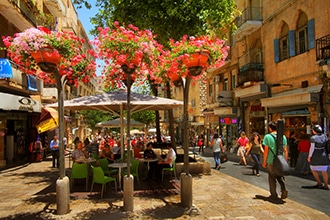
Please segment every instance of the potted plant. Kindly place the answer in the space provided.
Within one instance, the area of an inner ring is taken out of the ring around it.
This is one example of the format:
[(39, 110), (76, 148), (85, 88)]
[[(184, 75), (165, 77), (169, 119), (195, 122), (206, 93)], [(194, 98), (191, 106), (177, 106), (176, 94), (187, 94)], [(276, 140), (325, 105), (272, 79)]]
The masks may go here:
[(137, 79), (144, 80), (148, 77), (156, 82), (160, 81), (154, 74), (157, 67), (157, 62), (156, 60), (162, 48), (154, 39), (153, 34), (148, 30), (140, 30), (133, 25), (129, 25), (126, 27), (120, 26), (118, 22), (114, 22), (113, 28), (105, 27), (107, 28), (98, 28), (98, 35), (93, 42), (95, 46), (98, 58), (104, 61), (104, 67), (102, 71), (106, 78), (106, 86), (115, 86), (119, 87), (122, 85), (118, 82), (127, 80), (127, 73), (129, 72), (133, 80)]
[[(30, 28), (20, 33), (15, 34), (14, 37), (9, 36), (3, 37), (3, 41), (7, 50), (9, 58), (18, 64), (20, 69), (27, 74), (36, 74), (46, 82), (44, 83), (55, 83), (54, 76), (44, 69), (40, 70), (38, 63), (43, 62), (53, 63), (56, 67), (60, 75), (66, 75), (68, 82), (77, 84), (77, 80), (82, 80), (87, 83), (91, 78), (95, 76), (96, 66), (95, 61), (87, 58), (89, 57), (93, 57), (93, 52), (90, 50), (84, 50), (85, 40), (76, 36), (71, 32), (55, 32), (43, 27), (39, 27), (37, 28)], [(46, 52), (40, 59), (39, 54)], [(48, 61), (43, 59), (47, 58), (51, 59)]]
[(195, 77), (200, 75), (201, 71), (210, 68), (217, 68), (223, 65), (224, 61), (227, 56), (229, 47), (225, 45), (225, 41), (219, 39), (214, 36), (206, 35), (198, 37), (189, 37), (185, 34), (180, 41), (174, 41), (172, 38), (170, 41), (170, 51), (163, 53), (162, 63), (160, 67), (163, 71), (163, 77), (169, 78), (173, 82), (181, 81), (181, 77), (185, 77), (190, 76)]

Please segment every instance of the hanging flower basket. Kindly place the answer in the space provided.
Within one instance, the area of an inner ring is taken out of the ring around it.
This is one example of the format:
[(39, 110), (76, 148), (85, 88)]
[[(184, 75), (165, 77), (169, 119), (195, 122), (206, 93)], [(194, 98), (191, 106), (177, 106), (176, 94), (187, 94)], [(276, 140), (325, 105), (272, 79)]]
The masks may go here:
[(200, 75), (201, 71), (203, 70), (205, 66), (207, 66), (210, 55), (210, 53), (206, 50), (202, 50), (204, 51), (197, 51), (191, 54), (190, 55), (190, 56), (184, 59), (183, 58), (183, 63), (185, 64), (188, 69), (190, 75), (192, 76), (196, 76)]
[(50, 73), (54, 71), (60, 61), (61, 56), (60, 55), (57, 50), (50, 48), (41, 48), (41, 49), (37, 51), (31, 52), (31, 56), (35, 59), (36, 62), (42, 70), (42, 71)]
[[(91, 78), (95, 77), (96, 67), (94, 52), (93, 50), (86, 50), (84, 46), (85, 40), (76, 36), (73, 32), (59, 32), (51, 31), (44, 27), (38, 27), (36, 28), (30, 28), (13, 36), (3, 37), (3, 41), (10, 59), (19, 65), (20, 70), (26, 73), (35, 75), (44, 81), (45, 84), (53, 84), (56, 82), (53, 74), (57, 69), (60, 75), (66, 75), (66, 78), (78, 85), (78, 80), (82, 80), (84, 82), (89, 82)], [(39, 71), (40, 68), (43, 71)]]

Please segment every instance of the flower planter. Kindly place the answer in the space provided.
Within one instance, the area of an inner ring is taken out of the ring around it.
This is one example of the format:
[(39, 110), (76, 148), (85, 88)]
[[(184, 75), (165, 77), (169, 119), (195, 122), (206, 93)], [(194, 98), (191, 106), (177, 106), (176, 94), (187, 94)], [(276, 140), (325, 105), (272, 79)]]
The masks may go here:
[(181, 77), (176, 73), (170, 72), (169, 71), (167, 75), (170, 80), (171, 81), (172, 81), (175, 86), (178, 87), (182, 86), (183, 82)]
[(42, 70), (42, 71), (50, 73), (50, 72), (54, 72), (59, 62), (61, 57), (57, 50), (55, 50), (51, 48), (44, 48), (34, 52), (31, 52), (31, 56), (35, 59), (36, 62)]
[[(122, 80), (126, 87), (128, 87), (128, 79), (127, 75), (129, 75), (123, 70), (126, 74), (124, 75), (123, 76)], [(134, 83), (136, 79), (136, 75), (135, 74), (129, 74), (131, 79), (130, 82), (130, 86)], [(132, 72), (134, 73), (134, 71)], [(135, 71), (135, 68), (134, 69)]]
[(207, 65), (210, 54), (208, 51), (202, 50), (204, 51), (198, 51), (192, 54), (191, 54), (189, 58), (183, 60), (183, 62), (187, 67), (191, 76), (198, 76), (206, 65)]

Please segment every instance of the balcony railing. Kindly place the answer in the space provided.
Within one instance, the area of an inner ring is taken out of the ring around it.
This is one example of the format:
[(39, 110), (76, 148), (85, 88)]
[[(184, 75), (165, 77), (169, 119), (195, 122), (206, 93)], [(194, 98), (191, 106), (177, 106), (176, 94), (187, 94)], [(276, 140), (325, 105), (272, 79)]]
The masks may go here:
[(249, 7), (245, 9), (244, 10), (240, 16), (235, 19), (235, 23), (237, 27), (238, 28), (248, 21), (261, 21), (263, 20), (262, 15), (262, 8), (260, 7)]
[(316, 60), (322, 60), (329, 59), (330, 57), (330, 35), (326, 35), (326, 36), (320, 38), (316, 40)]
[(250, 82), (248, 81), (255, 82), (264, 81), (263, 68), (263, 64), (261, 63), (248, 63), (240, 68), (238, 76), (238, 86), (242, 86), (245, 82)]

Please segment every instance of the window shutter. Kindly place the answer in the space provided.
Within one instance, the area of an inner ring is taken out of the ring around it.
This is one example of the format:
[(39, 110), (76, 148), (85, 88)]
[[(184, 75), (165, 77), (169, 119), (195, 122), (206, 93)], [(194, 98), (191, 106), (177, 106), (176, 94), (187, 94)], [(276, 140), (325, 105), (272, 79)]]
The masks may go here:
[(315, 47), (315, 38), (314, 34), (315, 36), (314, 27), (314, 19), (312, 19), (308, 21), (308, 49), (311, 49)]
[(274, 39), (274, 62), (277, 63), (280, 61), (279, 50), (279, 39)]
[(295, 31), (292, 30), (288, 32), (288, 36), (289, 50), (289, 57), (291, 57), (295, 56)]

